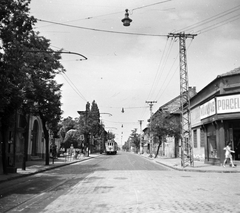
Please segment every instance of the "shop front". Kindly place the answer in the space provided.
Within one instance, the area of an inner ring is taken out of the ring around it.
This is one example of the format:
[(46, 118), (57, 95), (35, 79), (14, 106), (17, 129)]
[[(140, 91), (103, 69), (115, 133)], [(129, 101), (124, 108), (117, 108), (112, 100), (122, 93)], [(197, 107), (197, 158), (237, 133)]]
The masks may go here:
[(224, 148), (228, 142), (232, 143), (232, 149), (236, 152), (232, 154), (234, 159), (237, 164), (240, 163), (240, 94), (236, 94), (232, 95), (227, 95), (216, 97), (205, 103), (200, 106), (201, 112), (201, 118), (202, 128), (204, 132), (205, 138), (205, 163), (215, 164), (219, 165), (223, 163), (225, 157), (225, 153)]

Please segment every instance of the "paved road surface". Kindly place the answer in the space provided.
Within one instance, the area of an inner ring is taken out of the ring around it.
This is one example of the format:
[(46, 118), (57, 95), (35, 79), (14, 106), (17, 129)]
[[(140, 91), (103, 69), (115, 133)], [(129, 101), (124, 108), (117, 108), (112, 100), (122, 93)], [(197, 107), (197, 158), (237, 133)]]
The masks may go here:
[(128, 153), (121, 152), (117, 155), (102, 155), (98, 158), (49, 171), (29, 177), (8, 182), (0, 185), (0, 192), (2, 196), (0, 200), (0, 212), (49, 212), (54, 213), (60, 212), (64, 213), (68, 212), (85, 213), (108, 213), (112, 212), (117, 213), (124, 213), (181, 212), (240, 212), (240, 174), (205, 173), (183, 172), (168, 169), (137, 155)]

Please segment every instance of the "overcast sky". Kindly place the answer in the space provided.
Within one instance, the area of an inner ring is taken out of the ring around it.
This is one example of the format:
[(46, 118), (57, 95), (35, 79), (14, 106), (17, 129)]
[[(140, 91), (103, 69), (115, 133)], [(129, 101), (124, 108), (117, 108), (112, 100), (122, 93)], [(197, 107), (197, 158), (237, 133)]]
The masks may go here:
[[(153, 107), (153, 113), (161, 106), (180, 94), (179, 59), (179, 39), (166, 38), (168, 34), (181, 32), (197, 34), (194, 39), (186, 39), (189, 80), (189, 86), (196, 86), (197, 91), (199, 91), (218, 76), (240, 66), (240, 4), (239, 0), (171, 0), (167, 1), (149, 0), (68, 0), (32, 0), (31, 7), (31, 15), (40, 20), (36, 25), (36, 30), (51, 41), (52, 49), (57, 50), (61, 48), (65, 51), (78, 52), (89, 59), (83, 61), (78, 55), (62, 54), (61, 62), (66, 70), (66, 75), (59, 75), (56, 80), (64, 85), (62, 89), (63, 117), (78, 117), (77, 110), (85, 110), (86, 102), (95, 100), (98, 105), (101, 114), (101, 118), (107, 129), (115, 133), (118, 144), (124, 144), (134, 128), (140, 129), (139, 120), (143, 120), (142, 129), (146, 127), (150, 112), (149, 107), (146, 101), (158, 101)], [(132, 20), (131, 26), (125, 28), (121, 21), (125, 14), (125, 9), (129, 10), (129, 16)], [(120, 112), (124, 107), (124, 113)]]

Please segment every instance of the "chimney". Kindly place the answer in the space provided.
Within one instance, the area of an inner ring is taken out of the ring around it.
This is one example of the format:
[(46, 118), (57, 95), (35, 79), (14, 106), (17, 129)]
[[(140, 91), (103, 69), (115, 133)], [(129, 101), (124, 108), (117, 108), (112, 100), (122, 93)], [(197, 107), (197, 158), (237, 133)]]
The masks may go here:
[(188, 89), (190, 99), (191, 98), (197, 94), (195, 85), (194, 87), (189, 87)]

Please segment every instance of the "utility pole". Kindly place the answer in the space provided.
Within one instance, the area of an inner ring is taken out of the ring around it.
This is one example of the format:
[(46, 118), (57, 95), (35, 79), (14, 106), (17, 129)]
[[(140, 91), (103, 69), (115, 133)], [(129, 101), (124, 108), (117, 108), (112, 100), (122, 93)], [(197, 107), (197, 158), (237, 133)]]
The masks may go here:
[(143, 120), (139, 120), (140, 126), (140, 154), (144, 153), (143, 152), (143, 149), (142, 136), (141, 137), (142, 131), (142, 124)]
[(193, 153), (192, 141), (191, 126), (190, 99), (189, 94), (188, 71), (187, 68), (186, 45), (186, 39), (189, 38), (195, 39), (193, 38), (198, 35), (196, 34), (174, 33), (169, 33), (168, 38), (170, 37), (175, 38), (179, 38), (179, 46), (180, 68), (180, 94), (181, 116), (181, 166), (184, 167), (188, 165), (193, 166), (194, 166)]
[(153, 155), (153, 141), (152, 126), (152, 116), (153, 112), (152, 114), (152, 108), (154, 103), (157, 103), (157, 101), (146, 101), (147, 104), (149, 104), (150, 110), (150, 157), (154, 156)]

